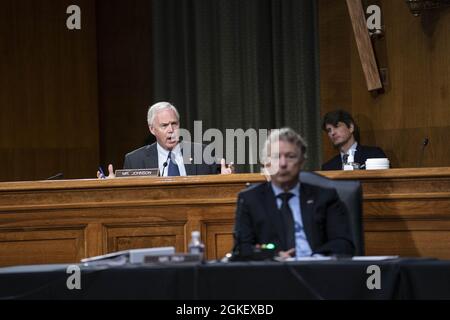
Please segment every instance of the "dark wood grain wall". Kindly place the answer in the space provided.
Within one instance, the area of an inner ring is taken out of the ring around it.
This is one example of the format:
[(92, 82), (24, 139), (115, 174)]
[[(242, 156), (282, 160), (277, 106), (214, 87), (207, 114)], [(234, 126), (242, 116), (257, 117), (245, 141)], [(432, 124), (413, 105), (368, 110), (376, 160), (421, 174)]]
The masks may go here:
[[(0, 167), (6, 169), (0, 171), (0, 181), (29, 180), (44, 179), (62, 171), (65, 178), (93, 178), (98, 165), (112, 163), (121, 169), (125, 153), (144, 145), (149, 132), (146, 123), (146, 112), (151, 102), (151, 2), (146, 0), (132, 0), (125, 2), (117, 0), (82, 0), (78, 1), (60, 0), (3, 0), (0, 16)], [(70, 32), (66, 27), (67, 6), (77, 4), (81, 9), (82, 29)]]
[[(341, 0), (319, 0), (319, 13), (321, 114), (339, 107), (351, 112), (361, 127), (362, 143), (372, 145), (378, 145), (386, 151), (394, 167), (417, 167), (420, 158), (421, 144), (425, 137), (429, 137), (429, 144), (423, 156), (422, 166), (450, 166), (450, 149), (448, 145), (448, 134), (450, 127), (450, 58), (450, 8), (426, 13), (419, 17), (414, 17), (409, 11), (404, 0), (393, 0), (363, 1), (364, 5), (373, 4), (380, 4), (382, 12), (382, 22), (386, 32), (382, 39), (373, 40), (379, 67), (387, 69), (388, 81), (384, 94), (372, 94), (367, 91), (345, 1)], [(328, 138), (324, 135), (324, 159), (330, 158), (335, 152), (328, 142)]]
[(101, 163), (105, 165), (112, 163), (117, 169), (122, 167), (125, 154), (145, 144), (146, 139), (150, 133), (147, 124), (147, 114), (148, 106), (152, 104), (151, 71), (152, 60), (151, 39), (151, 1), (145, 0), (130, 0), (125, 2), (121, 0), (96, 0), (97, 6), (98, 67), (99, 73), (99, 110), (101, 115), (100, 122), (100, 153)]
[[(125, 3), (118, 0), (58, 0), (3, 0), (0, 17), (0, 181), (42, 179), (60, 172), (67, 178), (93, 177), (98, 163), (106, 164), (110, 162), (121, 168), (125, 153), (144, 144), (148, 133), (145, 118), (148, 105), (152, 103), (151, 84), (151, 2), (146, 0), (132, 0)], [(422, 166), (450, 166), (450, 149), (447, 145), (447, 133), (450, 127), (450, 40), (450, 9), (436, 11), (417, 18), (411, 15), (403, 0), (366, 0), (364, 4), (377, 3), (381, 5), (385, 37), (374, 41), (379, 66), (388, 69), (388, 83), (383, 94), (375, 95), (367, 92), (345, 1), (341, 0), (319, 0), (320, 72), (321, 114), (337, 107), (342, 107), (352, 112), (362, 128), (363, 143), (380, 145), (388, 154), (394, 167), (413, 167), (417, 165), (421, 143), (426, 136), (431, 140), (423, 158)], [(82, 31), (69, 31), (66, 27), (66, 7), (77, 3), (82, 9)], [(329, 158), (334, 152), (324, 135), (324, 158)]]
[[(97, 91), (97, 66), (95, 2), (90, 0), (71, 1), (67, 0), (2, 0), (0, 15), (0, 181), (42, 179), (61, 172), (68, 178), (79, 178), (93, 176), (99, 157)], [(72, 4), (78, 4), (82, 9), (81, 17), (82, 30), (71, 31), (66, 28), (66, 8)]]

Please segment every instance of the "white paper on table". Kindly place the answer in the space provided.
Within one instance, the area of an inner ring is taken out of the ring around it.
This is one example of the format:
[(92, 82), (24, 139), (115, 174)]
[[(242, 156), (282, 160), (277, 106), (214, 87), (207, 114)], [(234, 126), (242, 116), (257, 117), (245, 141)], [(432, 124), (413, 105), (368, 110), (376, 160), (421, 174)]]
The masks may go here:
[(400, 257), (398, 256), (355, 256), (351, 258), (353, 259), (351, 260), (360, 261), (380, 261), (385, 260), (396, 259)]

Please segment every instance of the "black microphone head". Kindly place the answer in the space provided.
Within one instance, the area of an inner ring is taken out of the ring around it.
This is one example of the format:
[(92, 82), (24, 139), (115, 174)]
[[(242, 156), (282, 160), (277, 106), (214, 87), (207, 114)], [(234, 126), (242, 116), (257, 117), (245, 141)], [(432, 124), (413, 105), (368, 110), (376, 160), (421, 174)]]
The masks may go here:
[(168, 164), (167, 161), (163, 163), (163, 167), (165, 168)]
[(417, 167), (421, 167), (423, 158), (425, 152), (426, 146), (427, 146), (429, 142), (429, 138), (427, 137), (425, 137), (422, 142), (421, 149), (420, 147), (421, 151), (417, 162)]

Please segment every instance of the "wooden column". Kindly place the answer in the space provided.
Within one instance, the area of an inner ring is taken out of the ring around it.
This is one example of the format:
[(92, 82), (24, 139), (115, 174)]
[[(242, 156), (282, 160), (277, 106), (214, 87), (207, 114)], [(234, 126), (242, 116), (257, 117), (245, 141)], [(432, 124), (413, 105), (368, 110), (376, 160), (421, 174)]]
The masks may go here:
[(347, 0), (347, 4), (353, 28), (361, 62), (367, 85), (369, 91), (377, 90), (382, 88), (382, 85), (371, 41), (368, 33), (364, 11), (362, 5), (361, 0)]

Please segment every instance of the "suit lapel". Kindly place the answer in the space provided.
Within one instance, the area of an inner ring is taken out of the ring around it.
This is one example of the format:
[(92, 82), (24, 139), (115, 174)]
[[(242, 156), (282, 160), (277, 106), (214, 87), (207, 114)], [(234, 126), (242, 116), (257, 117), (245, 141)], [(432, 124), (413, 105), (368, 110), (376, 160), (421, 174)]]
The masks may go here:
[(186, 175), (196, 175), (196, 166), (193, 164), (185, 164)]
[(158, 156), (157, 147), (156, 143), (152, 143), (154, 144), (148, 146), (146, 150), (144, 161), (145, 168), (159, 168), (158, 163)]
[(286, 246), (286, 238), (284, 235), (284, 230), (280, 212), (278, 209), (275, 196), (272, 189), (270, 182), (268, 182), (262, 192), (262, 196), (265, 202), (266, 213), (269, 217), (273, 224), (278, 235), (278, 238), (283, 249), (285, 250)]
[(312, 249), (314, 245), (313, 217), (315, 204), (315, 199), (308, 185), (300, 182), (300, 191), (301, 213), (304, 231), (307, 239)]
[(362, 163), (363, 157), (362, 147), (358, 142), (354, 158), (354, 161), (360, 165), (362, 165), (365, 163)]
[(333, 166), (335, 170), (341, 170), (343, 166), (341, 154), (340, 156), (340, 152), (337, 156), (336, 155), (333, 161), (334, 162)]

